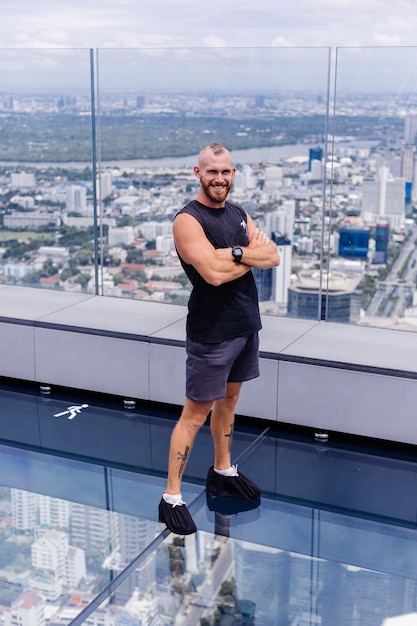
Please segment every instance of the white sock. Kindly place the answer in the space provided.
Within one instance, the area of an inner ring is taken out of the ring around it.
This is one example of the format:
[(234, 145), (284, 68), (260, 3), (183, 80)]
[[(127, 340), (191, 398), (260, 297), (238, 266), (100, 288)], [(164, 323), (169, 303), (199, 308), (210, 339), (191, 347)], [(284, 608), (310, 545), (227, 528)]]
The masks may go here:
[(163, 496), (164, 501), (171, 505), (178, 504), (183, 501), (182, 500), (182, 495), (180, 494), (169, 494), (165, 492), (164, 491)]
[(223, 470), (219, 470), (215, 468), (214, 469), (215, 472), (221, 475), (226, 476), (232, 477), (234, 476), (238, 476), (237, 467), (232, 465), (227, 469)]

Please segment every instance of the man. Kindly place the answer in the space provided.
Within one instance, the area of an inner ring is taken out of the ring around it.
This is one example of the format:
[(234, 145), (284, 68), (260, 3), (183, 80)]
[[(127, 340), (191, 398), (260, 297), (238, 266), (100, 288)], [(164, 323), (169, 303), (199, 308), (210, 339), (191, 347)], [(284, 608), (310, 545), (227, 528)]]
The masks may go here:
[(214, 466), (209, 470), (206, 486), (208, 492), (221, 496), (249, 499), (259, 497), (261, 491), (250, 480), (237, 471), (237, 466), (232, 466), (230, 447), (234, 423), (234, 413), (243, 381), (259, 377), (259, 340), (258, 335), (261, 325), (256, 285), (251, 271), (252, 267), (264, 269), (279, 265), (279, 257), (276, 246), (261, 230), (257, 229), (249, 215), (240, 207), (226, 200), (236, 171), (232, 165), (231, 154), (220, 144), (214, 143), (201, 150), (194, 173), (201, 183), (197, 198), (181, 209), (175, 217), (173, 231), (176, 249), (183, 267), (193, 286), (188, 306), (186, 334), (186, 399), (181, 416), (172, 434), (170, 447), (167, 488), (159, 505), (159, 518), (172, 532), (183, 535), (196, 532), (196, 526), (181, 496), (181, 480), (196, 436), (211, 410), (210, 427), (214, 443)]

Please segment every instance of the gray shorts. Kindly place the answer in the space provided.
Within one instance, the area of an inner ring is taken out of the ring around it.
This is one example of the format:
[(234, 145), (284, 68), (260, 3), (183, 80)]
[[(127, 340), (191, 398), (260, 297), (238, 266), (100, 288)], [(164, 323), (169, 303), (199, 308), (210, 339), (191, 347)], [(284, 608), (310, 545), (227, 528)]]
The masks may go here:
[(251, 335), (217, 343), (198, 343), (187, 338), (186, 345), (187, 356), (186, 367), (186, 397), (197, 402), (210, 402), (224, 397), (226, 393), (226, 383), (231, 382), (243, 382), (259, 376), (259, 336), (257, 332)]

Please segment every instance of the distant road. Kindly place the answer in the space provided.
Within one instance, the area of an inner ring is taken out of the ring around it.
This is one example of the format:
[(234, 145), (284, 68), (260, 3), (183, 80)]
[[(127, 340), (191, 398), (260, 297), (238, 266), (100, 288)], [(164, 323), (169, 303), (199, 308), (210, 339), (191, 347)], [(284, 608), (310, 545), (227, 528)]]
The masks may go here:
[[(372, 316), (389, 317), (395, 316), (398, 317), (404, 314), (407, 298), (410, 293), (409, 284), (414, 283), (417, 275), (417, 251), (416, 245), (417, 237), (417, 225), (413, 224), (411, 227), (411, 234), (400, 254), (393, 265), (386, 279), (379, 284), (376, 292), (366, 312), (366, 317)], [(399, 273), (404, 263), (410, 254), (409, 268), (406, 272), (404, 277), (399, 277)], [(383, 311), (377, 312), (384, 299), (388, 299)], [(392, 307), (392, 299), (397, 298), (396, 304)], [(412, 261), (416, 261), (414, 265)], [(403, 280), (402, 284), (399, 280)]]

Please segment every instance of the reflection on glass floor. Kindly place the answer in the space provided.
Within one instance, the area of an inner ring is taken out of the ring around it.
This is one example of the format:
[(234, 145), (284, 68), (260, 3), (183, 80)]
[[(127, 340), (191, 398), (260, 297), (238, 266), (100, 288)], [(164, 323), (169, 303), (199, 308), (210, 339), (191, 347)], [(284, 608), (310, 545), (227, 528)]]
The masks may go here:
[[(12, 430), (25, 425), (39, 432), (36, 447), (17, 446), (17, 431), (13, 443), (0, 445), (0, 606), (5, 626), (55, 626), (86, 623), (94, 626), (221, 625), (256, 624), (262, 626), (400, 626), (417, 623), (417, 466), (412, 458), (369, 450), (292, 438), (263, 428), (236, 430), (235, 445), (240, 468), (262, 487), (261, 505), (254, 510), (226, 515), (209, 510), (204, 486), (205, 474), (211, 461), (211, 440), (208, 427), (201, 431), (182, 491), (199, 529), (196, 534), (184, 538), (172, 535), (157, 522), (157, 507), (165, 482), (164, 467), (173, 420), (166, 415), (140, 411), (128, 412), (83, 398), (41, 398), (35, 393), (0, 392), (2, 438), (13, 442)], [(82, 404), (88, 405), (71, 419), (55, 415)], [(40, 445), (54, 449), (54, 455), (40, 449)]]

